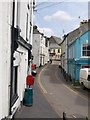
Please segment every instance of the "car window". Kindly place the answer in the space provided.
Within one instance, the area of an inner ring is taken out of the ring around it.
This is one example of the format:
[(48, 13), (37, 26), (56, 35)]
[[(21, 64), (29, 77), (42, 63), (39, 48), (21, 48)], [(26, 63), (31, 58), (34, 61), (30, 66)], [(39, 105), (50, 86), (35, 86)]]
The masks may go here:
[(90, 81), (90, 75), (88, 75), (88, 81)]

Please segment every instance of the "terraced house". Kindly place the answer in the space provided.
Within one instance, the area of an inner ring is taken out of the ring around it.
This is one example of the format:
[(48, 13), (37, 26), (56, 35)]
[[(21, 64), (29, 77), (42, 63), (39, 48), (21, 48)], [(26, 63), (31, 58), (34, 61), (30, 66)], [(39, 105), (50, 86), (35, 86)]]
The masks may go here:
[(16, 0), (11, 0), (11, 2), (0, 2), (0, 43), (0, 120), (3, 119), (12, 118), (16, 111), (20, 106), (23, 100), (24, 93), (26, 85), (26, 77), (28, 73), (27, 72), (31, 54), (31, 50), (32, 46), (30, 43), (30, 37), (28, 36), (31, 36), (30, 29), (31, 29), (30, 22), (30, 18), (31, 14), (30, 12), (31, 8), (31, 4), (33, 7), (34, 3), (34, 2), (29, 1), (25, 2), (19, 2)]
[(68, 73), (69, 77), (74, 81), (72, 82), (79, 81), (79, 77), (80, 69), (83, 68), (89, 68), (90, 66), (90, 60), (89, 62), (90, 56), (90, 36), (89, 38), (90, 32), (90, 20), (86, 21), (82, 21), (79, 28), (78, 28), (70, 33), (69, 34), (67, 38), (68, 42)]
[(32, 49), (32, 53), (34, 57), (33, 59), (33, 63), (36, 64), (36, 67), (42, 66), (46, 64), (49, 60), (49, 50), (48, 52), (49, 46), (49, 41), (47, 37), (45, 36), (44, 35), (44, 34), (39, 31), (37, 27), (38, 26), (34, 26), (33, 33), (33, 38), (32, 45), (33, 45)]
[(49, 39), (49, 50), (50, 54), (48, 55), (50, 55), (50, 59), (53, 60), (60, 61), (61, 59), (60, 60), (61, 52), (61, 46), (59, 45), (61, 42), (61, 38), (55, 36), (51, 36)]

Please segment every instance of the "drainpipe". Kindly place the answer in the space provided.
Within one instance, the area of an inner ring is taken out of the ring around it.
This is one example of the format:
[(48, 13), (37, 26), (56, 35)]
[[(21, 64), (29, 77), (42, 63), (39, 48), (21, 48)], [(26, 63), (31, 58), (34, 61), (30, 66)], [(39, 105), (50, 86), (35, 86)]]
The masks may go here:
[(68, 45), (68, 38), (69, 32), (66, 36), (66, 40), (67, 52), (67, 57), (66, 55), (67, 63), (67, 70), (66, 81), (70, 80), (69, 79), (68, 70), (68, 62), (69, 58)]
[[(35, 2), (36, 1), (32, 0), (30, 2), (30, 29), (29, 40), (29, 44), (31, 44), (32, 46), (33, 38), (33, 14)], [(32, 51), (29, 51), (28, 54), (31, 54), (31, 57), (29, 61), (29, 74), (31, 75), (32, 74), (31, 70), (32, 56)]]
[(12, 86), (13, 72), (13, 58), (14, 44), (14, 20), (15, 6), (15, 1), (13, 0), (13, 4), (12, 13), (12, 21), (11, 34), (11, 67), (10, 65), (11, 70), (10, 73), (11, 71), (10, 78), (10, 101), (9, 106), (10, 104), (9, 109), (9, 115), (12, 115), (11, 109), (12, 105), (11, 106), (12, 100)]

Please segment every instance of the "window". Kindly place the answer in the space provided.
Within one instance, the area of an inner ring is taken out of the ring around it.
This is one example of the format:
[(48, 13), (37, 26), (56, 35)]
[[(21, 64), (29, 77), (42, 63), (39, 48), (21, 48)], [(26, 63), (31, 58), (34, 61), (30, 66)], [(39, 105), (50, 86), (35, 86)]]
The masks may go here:
[(82, 65), (81, 68), (90, 68), (90, 65)]
[(19, 26), (20, 22), (20, 2), (15, 3), (17, 2), (14, 3), (17, 4), (17, 15), (16, 18), (17, 20), (16, 23), (17, 21), (16, 25)]
[(69, 51), (69, 59), (71, 59), (75, 58), (75, 46), (70, 46)]
[(88, 79), (86, 80), (90, 81), (90, 75), (88, 75)]
[(28, 42), (28, 14), (27, 12), (27, 16), (26, 27), (26, 39)]
[(14, 66), (13, 69), (13, 74), (12, 87), (12, 105), (13, 105), (17, 98), (18, 97), (17, 92), (17, 83), (18, 71), (18, 66)]
[(46, 38), (45, 42), (45, 46), (48, 47), (48, 40)]
[(58, 53), (60, 53), (60, 49), (58, 49)]
[(53, 49), (54, 54), (55, 53), (55, 49)]
[(90, 56), (90, 44), (83, 44), (82, 49), (82, 56)]

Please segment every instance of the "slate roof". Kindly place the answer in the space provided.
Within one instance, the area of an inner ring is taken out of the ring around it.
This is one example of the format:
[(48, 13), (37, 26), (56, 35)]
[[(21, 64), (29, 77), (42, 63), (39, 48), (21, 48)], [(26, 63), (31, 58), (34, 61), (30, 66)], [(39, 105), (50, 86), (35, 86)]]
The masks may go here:
[(78, 28), (68, 34), (67, 38), (68, 42), (68, 44), (71, 44), (73, 42), (87, 31), (90, 30), (89, 25), (89, 23), (90, 21), (82, 25)]
[(33, 34), (39, 34), (43, 35), (44, 34), (40, 32), (37, 28), (37, 26), (34, 26), (33, 29)]
[(61, 42), (61, 38), (55, 36), (51, 36), (49, 39), (50, 43), (57, 43), (59, 45)]
[(55, 36), (51, 36), (49, 39), (50, 47), (52, 49), (59, 49), (60, 48), (59, 43), (61, 43), (61, 38), (59, 38)]

